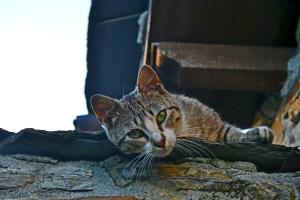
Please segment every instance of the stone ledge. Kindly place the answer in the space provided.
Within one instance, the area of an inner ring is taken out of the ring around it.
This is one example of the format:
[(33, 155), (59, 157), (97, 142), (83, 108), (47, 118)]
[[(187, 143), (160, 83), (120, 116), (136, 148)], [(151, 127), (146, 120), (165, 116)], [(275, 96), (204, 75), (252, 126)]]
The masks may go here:
[(187, 159), (180, 163), (156, 161), (150, 174), (145, 170), (140, 174), (140, 178), (136, 180), (136, 176), (126, 177), (121, 173), (129, 161), (126, 157), (115, 156), (101, 162), (85, 161), (79, 161), (39, 162), (42, 160), (47, 160), (50, 158), (37, 156), (19, 155), (12, 155), (10, 156), (0, 156), (0, 199), (66, 199), (86, 197), (90, 197), (113, 196), (119, 195), (143, 197), (147, 199), (184, 199), (188, 198), (195, 199), (229, 199), (233, 198), (242, 199), (300, 199), (300, 171), (292, 173), (273, 173), (257, 172), (255, 165), (247, 162), (227, 162), (219, 160), (192, 158)]

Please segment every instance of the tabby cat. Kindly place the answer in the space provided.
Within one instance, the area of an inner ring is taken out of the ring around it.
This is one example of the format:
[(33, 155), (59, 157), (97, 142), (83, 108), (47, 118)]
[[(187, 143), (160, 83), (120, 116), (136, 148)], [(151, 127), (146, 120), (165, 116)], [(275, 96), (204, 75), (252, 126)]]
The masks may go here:
[[(269, 128), (265, 127), (252, 128), (244, 131), (229, 124), (221, 120), (218, 114), (212, 109), (195, 99), (187, 97), (183, 95), (171, 94), (165, 89), (156, 73), (150, 66), (144, 65), (140, 70), (138, 76), (136, 89), (129, 94), (118, 100), (102, 95), (94, 95), (91, 99), (91, 105), (95, 114), (103, 126), (110, 141), (126, 154), (133, 154), (150, 153), (154, 157), (164, 157), (170, 154), (176, 145), (180, 145), (181, 138), (199, 138), (210, 141), (224, 143), (237, 143), (246, 141), (250, 141), (264, 143), (271, 143), (273, 139), (273, 133)], [(181, 143), (182, 148), (184, 143)]]

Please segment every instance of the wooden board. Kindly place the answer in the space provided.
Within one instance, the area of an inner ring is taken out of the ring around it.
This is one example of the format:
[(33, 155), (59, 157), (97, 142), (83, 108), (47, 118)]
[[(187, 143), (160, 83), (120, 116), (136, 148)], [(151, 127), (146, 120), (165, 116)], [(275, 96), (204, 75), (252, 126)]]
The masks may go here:
[(234, 0), (220, 0), (216, 1), (206, 0), (152, 0), (150, 30), (149, 40), (152, 42), (171, 41), (180, 42), (191, 42), (198, 43), (247, 45), (268, 46), (296, 46), (296, 42), (294, 36), (299, 14), (299, 1), (265, 0), (242, 0), (238, 1)]
[(237, 90), (262, 91), (275, 91), (280, 89), (286, 77), (286, 69), (289, 58), (293, 56), (296, 51), (292, 48), (257, 47), (243, 46), (221, 45), (165, 42), (152, 44), (152, 63), (158, 70), (161, 76), (174, 82), (182, 88), (222, 89)]
[[(0, 154), (4, 155), (11, 154), (27, 154), (51, 157), (60, 160), (87, 160), (96, 161), (103, 160), (113, 155), (120, 153), (111, 142), (109, 142), (104, 133), (94, 134), (81, 133), (76, 131), (58, 131), (52, 132), (30, 129), (25, 129), (18, 133), (13, 133), (1, 140), (0, 141)], [(248, 143), (238, 144), (229, 144), (209, 143), (201, 140), (193, 139), (192, 141), (205, 148), (209, 149), (216, 157), (216, 158), (231, 161), (247, 161), (252, 162), (257, 165), (258, 168), (265, 171), (278, 171), (292, 149), (290, 148), (278, 145)], [(170, 159), (178, 160), (187, 156), (174, 151), (170, 157)], [(8, 133), (0, 129), (0, 135)], [(203, 155), (203, 156), (212, 158), (212, 154)]]

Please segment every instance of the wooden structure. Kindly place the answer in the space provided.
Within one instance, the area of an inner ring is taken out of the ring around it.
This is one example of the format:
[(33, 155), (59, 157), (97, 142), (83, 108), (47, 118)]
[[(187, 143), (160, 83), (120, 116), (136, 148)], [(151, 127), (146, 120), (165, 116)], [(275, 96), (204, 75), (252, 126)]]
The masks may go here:
[(254, 115), (263, 100), (267, 92), (279, 91), (286, 76), (286, 64), (289, 58), (294, 56), (296, 43), (294, 35), (299, 14), (299, 2), (295, 1), (267, 0), (262, 1), (256, 0), (244, 0), (240, 1), (230, 0), (211, 1), (203, 0), (151, 0), (149, 10), (148, 25), (144, 57), (144, 63), (151, 65), (157, 70), (167, 88), (172, 91), (181, 92), (198, 98), (221, 113), (224, 119), (240, 126), (247, 126), (251, 125)]
[(161, 73), (165, 77), (170, 79), (182, 88), (222, 89), (237, 90), (264, 91), (275, 91), (281, 89), (282, 85), (286, 77), (286, 64), (291, 56), (296, 52), (293, 48), (277, 48), (265, 47), (243, 46), (221, 45), (186, 43), (163, 42), (158, 43), (152, 43), (152, 65), (156, 67)]
[[(73, 131), (56, 131), (52, 132), (32, 129), (25, 129), (17, 133), (13, 133), (0, 129), (0, 155), (23, 154), (27, 154), (51, 157), (58, 160), (84, 160), (97, 161), (106, 159), (113, 155), (116, 155), (120, 153), (113, 144), (109, 141), (104, 133), (96, 134), (92, 134)], [(231, 144), (208, 143), (204, 141), (193, 139), (192, 141), (203, 147), (203, 150), (207, 150), (202, 156), (210, 158), (216, 158), (229, 161), (247, 161), (256, 164), (258, 168), (264, 171), (278, 171), (283, 163), (288, 157), (291, 148), (278, 145), (249, 143)], [(174, 150), (170, 157), (171, 160), (181, 160), (187, 156), (180, 151)], [(197, 157), (199, 154), (190, 149), (191, 155)]]

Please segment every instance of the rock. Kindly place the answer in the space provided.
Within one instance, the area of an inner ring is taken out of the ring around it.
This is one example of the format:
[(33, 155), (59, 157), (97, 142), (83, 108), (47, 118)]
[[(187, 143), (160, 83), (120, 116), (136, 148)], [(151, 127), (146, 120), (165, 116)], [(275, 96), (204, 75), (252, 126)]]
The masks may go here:
[(283, 187), (279, 185), (261, 184), (252, 184), (245, 188), (245, 193), (254, 198), (259, 199), (280, 199), (284, 200), (284, 199), (288, 200), (296, 198), (295, 197), (292, 190)]
[(23, 187), (34, 182), (34, 174), (37, 172), (38, 168), (34, 165), (26, 165), (26, 162), (17, 161), (17, 160), (8, 157), (8, 158), (0, 156), (0, 190), (3, 189), (9, 189), (14, 188)]
[(11, 155), (11, 157), (16, 159), (18, 160), (22, 160), (32, 162), (47, 163), (54, 164), (58, 163), (58, 160), (53, 159), (48, 157), (37, 156), (29, 155), (19, 154), (15, 154), (17, 155)]
[(101, 162), (99, 166), (101, 166), (107, 168), (115, 166), (119, 163), (120, 163), (121, 159), (121, 157), (117, 155), (115, 156), (113, 156)]
[(108, 168), (107, 171), (110, 176), (113, 180), (116, 185), (120, 187), (124, 187), (130, 185), (128, 184), (132, 183), (134, 177), (125, 177), (121, 175), (123, 175), (121, 171), (122, 171), (122, 169), (116, 168)]
[(4, 168), (0, 169), (0, 190), (7, 189), (22, 187), (23, 187), (34, 182), (34, 176), (32, 173), (25, 170), (19, 169), (13, 169), (11, 168), (3, 169)]
[[(195, 159), (198, 162), (194, 162), (189, 158), (189, 162), (185, 162), (180, 164), (160, 163), (154, 166), (151, 176), (151, 180), (161, 184), (165, 189), (169, 187), (176, 191), (180, 194), (180, 191), (195, 191), (210, 192), (214, 193), (218, 192), (223, 194), (228, 193), (238, 198), (240, 194), (247, 194), (246, 197), (257, 199), (286, 199), (300, 197), (299, 194), (300, 176), (296, 173), (285, 173), (269, 174), (261, 172), (257, 172), (256, 166), (254, 164), (247, 162), (228, 162), (217, 160), (211, 160), (207, 159), (202, 161)], [(130, 181), (120, 173), (126, 164), (120, 163), (119, 165), (109, 168), (108, 166), (108, 170), (111, 177), (118, 186), (125, 187), (129, 185), (136, 185), (134, 176)], [(146, 173), (141, 173), (141, 179), (146, 180)]]
[(54, 167), (44, 172), (43, 171), (42, 178), (43, 180), (41, 184), (41, 188), (46, 189), (59, 189), (71, 191), (86, 191), (93, 190), (92, 181), (91, 179), (92, 175), (92, 171), (88, 169), (81, 168), (69, 165), (64, 166)]
[[(130, 160), (120, 157), (114, 157), (102, 162), (80, 161), (64, 162), (66, 161), (52, 162), (47, 162), (48, 158), (43, 158), (19, 155), (13, 155), (9, 156), (0, 156), (0, 199), (12, 199), (16, 200), (43, 199), (47, 200), (54, 199), (79, 199), (84, 197), (92, 199), (96, 199), (105, 196), (127, 196), (134, 195), (148, 199), (258, 199), (300, 199), (300, 172), (290, 173), (268, 173), (255, 171), (255, 165), (247, 162), (230, 162), (218, 160), (204, 159), (188, 159), (180, 164), (176, 164), (165, 161), (156, 161), (152, 169), (142, 171), (137, 179), (134, 173), (140, 170), (139, 168), (124, 176), (123, 170)], [(41, 160), (46, 162), (38, 162)]]
[(173, 185), (176, 190), (196, 190), (215, 191), (224, 192), (229, 191), (232, 189), (233, 181), (231, 180), (206, 180), (184, 179), (171, 179), (170, 181)]
[(256, 172), (257, 170), (256, 164), (255, 166), (254, 164), (249, 162), (245, 162), (237, 161), (238, 162), (233, 162), (231, 166), (232, 168), (241, 170), (251, 172)]

